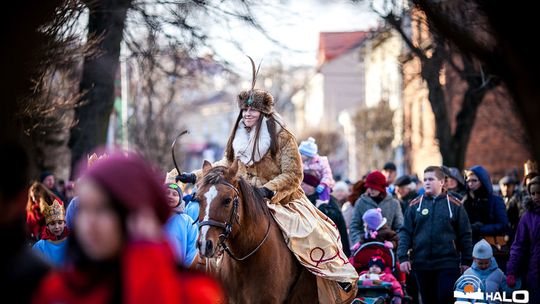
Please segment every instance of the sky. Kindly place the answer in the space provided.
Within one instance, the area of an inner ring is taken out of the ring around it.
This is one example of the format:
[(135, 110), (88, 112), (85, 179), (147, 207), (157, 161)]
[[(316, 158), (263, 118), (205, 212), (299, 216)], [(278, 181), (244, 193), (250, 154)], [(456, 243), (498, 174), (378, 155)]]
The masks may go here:
[[(250, 55), (256, 61), (280, 60), (284, 66), (293, 66), (304, 65), (315, 66), (320, 32), (329, 31), (347, 31), (366, 30), (376, 27), (378, 20), (377, 16), (365, 5), (354, 5), (345, 0), (335, 1), (313, 0), (281, 0), (270, 6), (266, 6), (256, 10), (256, 15), (262, 26), (271, 38), (277, 40), (281, 45), (272, 41), (255, 29), (239, 22), (232, 22), (230, 30), (223, 30), (224, 27), (212, 29), (212, 35), (211, 44), (215, 47), (216, 55), (228, 61), (242, 70), (249, 70), (250, 66), (244, 54)], [(237, 46), (227, 41), (232, 39), (238, 41)]]

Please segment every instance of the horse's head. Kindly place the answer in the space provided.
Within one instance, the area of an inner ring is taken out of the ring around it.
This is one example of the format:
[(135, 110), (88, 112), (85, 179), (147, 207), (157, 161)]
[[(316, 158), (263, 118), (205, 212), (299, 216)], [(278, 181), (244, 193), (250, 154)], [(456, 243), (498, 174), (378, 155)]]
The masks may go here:
[(214, 167), (208, 162), (204, 160), (203, 169), (203, 178), (198, 184), (197, 198), (200, 208), (199, 214), (200, 230), (200, 234), (197, 246), (201, 255), (208, 257), (213, 257), (226, 238), (233, 238), (236, 232), (232, 227), (240, 221), (242, 209), (240, 205), (240, 194), (238, 188), (238, 179), (236, 176), (238, 169), (238, 164), (236, 160), (230, 168), (222, 167)]

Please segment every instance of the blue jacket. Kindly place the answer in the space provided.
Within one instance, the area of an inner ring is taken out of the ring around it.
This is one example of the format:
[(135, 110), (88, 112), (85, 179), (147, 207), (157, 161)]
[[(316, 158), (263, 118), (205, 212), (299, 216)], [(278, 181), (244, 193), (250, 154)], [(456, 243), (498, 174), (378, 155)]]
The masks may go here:
[(56, 267), (60, 267), (64, 264), (66, 255), (67, 247), (68, 242), (66, 237), (64, 240), (59, 241), (43, 240), (43, 239), (39, 241), (33, 245), (33, 249), (40, 254), (49, 262)]
[[(506, 277), (504, 273), (498, 268), (498, 265), (494, 257), (492, 257), (490, 267), (484, 270), (479, 269), (477, 263), (473, 262), (472, 266), (464, 272), (462, 276), (457, 280), (456, 286), (458, 286), (455, 291), (459, 291), (464, 292), (463, 288), (458, 287), (464, 285), (459, 283), (460, 281), (465, 280), (470, 276), (473, 276), (477, 278), (482, 282), (483, 286), (483, 292), (491, 293), (500, 292), (505, 292), (510, 295), (513, 290), (521, 289), (520, 288), (521, 283), (519, 279), (514, 289), (509, 287), (506, 282)], [(490, 302), (488, 303), (501, 303), (499, 302)], [(478, 301), (483, 303), (485, 301)]]
[(186, 214), (182, 213), (176, 213), (168, 219), (165, 225), (165, 229), (168, 239), (179, 262), (186, 267), (189, 267), (193, 262), (197, 254), (196, 243), (198, 236), (198, 226), (193, 224), (193, 220)]
[[(468, 193), (463, 199), (464, 205), (469, 217), (470, 223), (473, 224), (480, 221), (483, 225), (477, 231), (478, 237), (488, 235), (503, 235), (507, 233), (508, 219), (504, 202), (502, 198), (494, 194), (490, 176), (486, 169), (481, 166), (475, 166), (470, 169), (478, 178), (482, 184), (484, 193), (482, 193), (482, 196), (473, 198)], [(474, 238), (475, 231), (473, 229), (473, 243), (477, 242)]]

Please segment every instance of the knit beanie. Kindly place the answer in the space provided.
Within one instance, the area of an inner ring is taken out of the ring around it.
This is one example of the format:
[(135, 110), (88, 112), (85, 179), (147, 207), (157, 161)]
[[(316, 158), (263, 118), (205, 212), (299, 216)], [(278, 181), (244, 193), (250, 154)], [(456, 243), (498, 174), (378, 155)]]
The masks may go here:
[(365, 238), (368, 239), (370, 238), (375, 239), (377, 235), (377, 230), (381, 228), (386, 222), (386, 218), (382, 218), (382, 212), (380, 208), (373, 208), (375, 209), (370, 209), (366, 211), (362, 217), (364, 223), (365, 229)]
[(377, 190), (381, 192), (386, 192), (387, 181), (386, 180), (385, 176), (379, 171), (373, 171), (366, 177), (365, 186), (367, 188), (371, 188)]
[(299, 147), (299, 150), (301, 154), (309, 157), (314, 157), (318, 152), (318, 148), (313, 137), (309, 137), (306, 141), (302, 141)]
[(473, 251), (472, 255), (474, 258), (481, 259), (491, 259), (493, 256), (493, 252), (491, 246), (486, 240), (482, 239), (482, 240), (476, 243), (473, 249)]

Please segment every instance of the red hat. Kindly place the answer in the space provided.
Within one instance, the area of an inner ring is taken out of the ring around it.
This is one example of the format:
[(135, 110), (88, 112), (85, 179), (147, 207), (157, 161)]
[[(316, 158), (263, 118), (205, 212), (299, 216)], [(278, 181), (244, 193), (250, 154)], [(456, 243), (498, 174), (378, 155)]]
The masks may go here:
[(373, 171), (366, 177), (365, 186), (367, 188), (371, 188), (377, 190), (381, 192), (386, 192), (387, 181), (386, 180), (385, 176), (379, 171)]
[(87, 169), (85, 176), (94, 180), (104, 188), (129, 210), (133, 211), (141, 208), (148, 207), (152, 208), (159, 219), (163, 224), (167, 220), (170, 214), (170, 209), (165, 192), (165, 188), (161, 181), (162, 177), (160, 173), (138, 155), (131, 153), (126, 153), (116, 152), (105, 159), (97, 162)]

